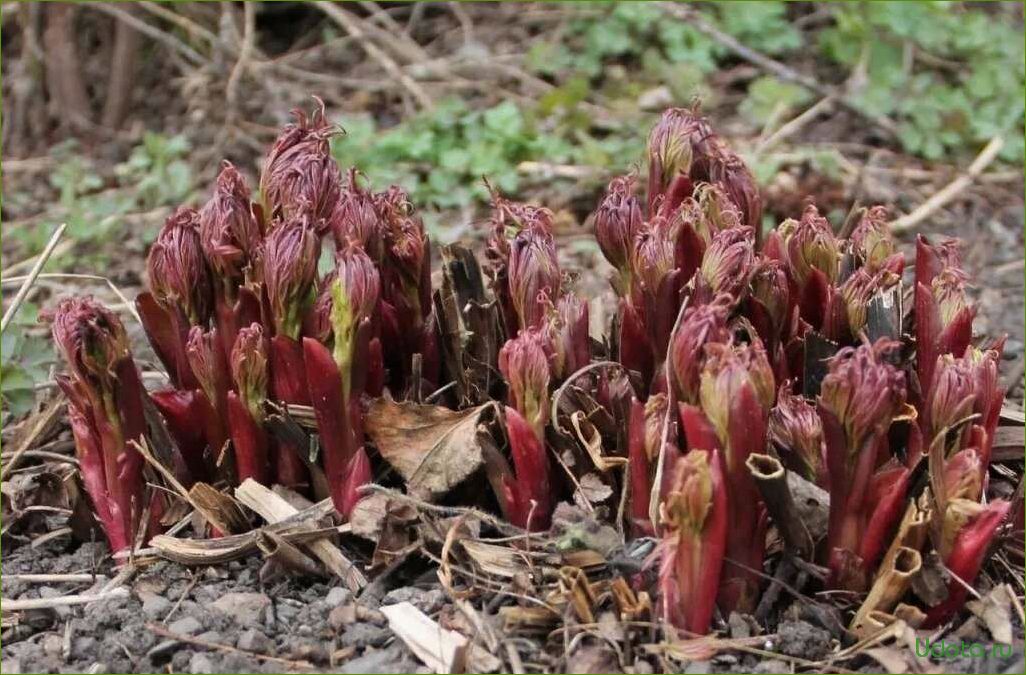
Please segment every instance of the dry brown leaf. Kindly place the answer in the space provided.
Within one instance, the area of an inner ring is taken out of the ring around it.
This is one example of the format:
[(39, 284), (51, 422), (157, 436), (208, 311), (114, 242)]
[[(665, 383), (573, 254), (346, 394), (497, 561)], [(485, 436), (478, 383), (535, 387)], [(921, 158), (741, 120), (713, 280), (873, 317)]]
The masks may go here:
[(365, 418), (365, 430), (382, 456), (405, 479), (409, 493), (427, 501), (445, 494), (477, 470), (484, 463), (478, 426), (495, 404), (490, 403), (456, 412), (440, 406), (421, 405), (408, 402), (397, 403), (386, 397), (372, 401)]
[(608, 485), (595, 473), (587, 473), (579, 481), (579, 487), (577, 491), (588, 502), (593, 504), (597, 503), (601, 503), (609, 499), (613, 494), (613, 489)]
[(189, 489), (189, 500), (194, 504), (202, 506), (202, 513), (207, 516), (213, 526), (223, 533), (230, 534), (245, 532), (251, 529), (245, 515), (236, 501), (205, 482), (197, 482)]
[(623, 457), (604, 455), (601, 435), (583, 411), (576, 411), (571, 416), (571, 423), (579, 441), (585, 449), (597, 469), (603, 473), (614, 468), (623, 468), (627, 463), (627, 458)]

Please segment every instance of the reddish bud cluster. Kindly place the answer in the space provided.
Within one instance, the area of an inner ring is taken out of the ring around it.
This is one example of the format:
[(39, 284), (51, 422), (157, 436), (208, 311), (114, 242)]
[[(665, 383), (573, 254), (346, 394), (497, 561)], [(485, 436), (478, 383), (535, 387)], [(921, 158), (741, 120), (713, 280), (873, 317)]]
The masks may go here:
[[(996, 380), (1002, 344), (972, 347), (972, 308), (955, 243), (917, 242), (912, 323), (900, 311), (904, 262), (881, 207), (866, 209), (847, 240), (812, 205), (762, 238), (762, 204), (750, 171), (695, 110), (669, 109), (649, 134), (646, 202), (635, 193), (635, 175), (613, 179), (593, 218), (598, 246), (615, 271), (616, 313), (607, 342), (591, 340), (588, 303), (568, 289), (572, 279), (561, 270), (553, 214), (545, 208), (512, 201), (494, 193), (486, 253), (494, 303), (477, 276), (460, 290), (450, 276), (432, 293), (430, 240), (408, 194), (396, 185), (377, 193), (360, 184), (355, 168), (344, 179), (330, 152), (331, 126), (320, 109), (284, 128), (264, 162), (257, 206), (237, 169), (226, 163), (203, 210), (177, 209), (165, 224), (148, 258), (150, 290), (136, 302), (154, 350), (169, 372), (173, 387), (148, 394), (164, 416), (181, 458), (182, 480), (278, 482), (320, 499), (329, 494), (341, 516), (348, 518), (380, 459), (365, 445), (364, 409), (378, 395), (466, 405), (466, 371), (479, 368), (477, 402), (505, 395), (506, 401), (476, 423), (509, 453), (487, 452), (486, 472), (507, 521), (529, 530), (545, 529), (585, 472), (613, 476), (608, 467), (626, 462), (627, 515), (634, 533), (657, 537), (659, 616), (691, 634), (708, 632), (715, 612), (751, 612), (759, 599), (770, 517), (788, 548), (791, 544), (769, 488), (753, 479), (753, 455), (778, 455), (784, 467), (830, 491), (829, 521), (825, 545), (794, 552), (830, 569), (825, 585), (862, 593), (874, 578), (912, 499), (935, 510), (932, 537), (904, 545), (934, 548), (946, 567), (971, 584), (1010, 504), (986, 497), (988, 468), (1004, 395)], [(53, 335), (70, 367), (59, 383), (67, 394), (83, 478), (113, 548), (127, 547), (145, 496), (140, 459), (130, 441), (144, 439), (144, 393), (117, 316), (88, 299), (63, 302), (53, 316)], [(314, 461), (303, 438), (277, 438), (271, 418), (283, 403), (311, 407), (321, 451)], [(944, 621), (964, 602), (965, 588), (952, 582), (945, 601), (926, 612), (928, 625)], [(318, 274), (325, 238), (334, 249), (334, 269)], [(618, 363), (592, 363), (593, 348), (599, 351)], [(929, 481), (911, 478), (925, 464)]]

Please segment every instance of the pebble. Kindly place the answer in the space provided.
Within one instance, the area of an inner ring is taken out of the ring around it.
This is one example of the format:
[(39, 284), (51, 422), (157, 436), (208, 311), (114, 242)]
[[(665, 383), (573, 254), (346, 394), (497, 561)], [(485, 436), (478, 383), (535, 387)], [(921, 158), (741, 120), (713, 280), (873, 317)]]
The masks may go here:
[(382, 627), (375, 626), (368, 623), (355, 623), (348, 626), (344, 627), (339, 636), (339, 644), (344, 647), (351, 646), (358, 648), (370, 646), (381, 646), (388, 640), (391, 635), (390, 631)]
[(159, 595), (146, 593), (142, 603), (142, 611), (148, 618), (158, 620), (162, 619), (167, 615), (173, 605), (169, 600)]
[(266, 654), (270, 651), (271, 645), (271, 641), (263, 632), (251, 628), (242, 632), (238, 639), (236, 646), (240, 649), (257, 653)]
[(409, 602), (426, 614), (432, 614), (441, 609), (445, 601), (445, 596), (440, 589), (423, 590), (413, 587), (401, 587), (391, 591), (384, 596), (381, 601), (381, 605), (390, 605), (402, 602)]
[(41, 644), (43, 652), (50, 656), (55, 657), (61, 654), (63, 646), (63, 640), (62, 636), (54, 634), (48, 634), (43, 639)]
[(253, 625), (261, 624), (264, 620), (264, 613), (271, 603), (270, 598), (263, 593), (245, 592), (231, 592), (222, 596), (212, 603), (213, 608), (234, 618), (239, 623)]
[(190, 660), (189, 667), (190, 672), (197, 675), (202, 674), (211, 674), (216, 672), (214, 664), (212, 660), (208, 654), (201, 652), (195, 652)]
[(325, 601), (329, 606), (334, 607), (346, 602), (351, 598), (352, 594), (348, 589), (340, 587), (334, 587), (326, 594)]
[(203, 627), (199, 620), (191, 616), (187, 616), (173, 622), (168, 626), (168, 630), (175, 633), (186, 635), (194, 635), (202, 631)]

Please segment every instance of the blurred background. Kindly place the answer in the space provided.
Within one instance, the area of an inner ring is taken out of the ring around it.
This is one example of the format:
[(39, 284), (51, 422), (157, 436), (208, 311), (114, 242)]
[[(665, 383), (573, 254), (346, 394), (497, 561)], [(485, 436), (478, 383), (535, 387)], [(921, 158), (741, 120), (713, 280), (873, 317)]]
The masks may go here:
[(1010, 333), (1003, 374), (1021, 403), (1023, 366), (1023, 7), (1021, 3), (914, 2), (578, 3), (357, 3), (144, 2), (2, 3), (2, 245), (0, 261), (5, 307), (60, 222), (69, 226), (29, 297), (1, 338), (3, 415), (21, 415), (52, 382), (53, 348), (36, 315), (57, 295), (86, 290), (124, 308), (141, 286), (147, 246), (174, 205), (204, 203), (221, 158), (229, 158), (255, 183), (262, 156), (294, 108), (312, 109), (316, 95), (345, 132), (332, 142), (341, 166), (357, 166), (378, 189), (396, 181), (412, 192), (436, 242), (478, 238), (489, 206), (484, 179), (511, 197), (545, 204), (556, 212), (562, 251), (595, 294), (604, 292), (607, 270), (590, 233), (589, 216), (610, 177), (643, 167), (646, 132), (664, 107), (697, 105), (750, 164), (762, 188), (768, 228), (813, 202), (839, 226), (854, 206), (885, 203), (894, 219), (912, 213), (974, 163), (976, 176), (940, 207), (908, 220), (907, 244), (915, 231), (963, 237), (984, 333)]

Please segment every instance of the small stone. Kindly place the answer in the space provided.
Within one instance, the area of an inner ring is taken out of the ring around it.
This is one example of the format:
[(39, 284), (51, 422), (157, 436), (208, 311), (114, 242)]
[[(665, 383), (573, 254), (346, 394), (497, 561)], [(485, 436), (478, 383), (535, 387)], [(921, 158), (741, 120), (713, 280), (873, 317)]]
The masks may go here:
[(248, 651), (267, 655), (271, 648), (271, 640), (262, 632), (255, 629), (247, 629), (241, 633), (237, 641), (237, 648)]
[(195, 652), (190, 660), (189, 667), (189, 671), (196, 675), (205, 675), (215, 673), (216, 671), (213, 661), (209, 654), (201, 652)]
[(55, 634), (49, 634), (45, 636), (41, 642), (41, 646), (44, 653), (52, 657), (56, 657), (61, 654), (63, 646), (63, 640), (62, 636)]
[(782, 661), (774, 659), (769, 659), (758, 663), (751, 672), (753, 673), (764, 674), (781, 673), (788, 672), (790, 668), (788, 664)]
[(409, 602), (426, 614), (431, 614), (441, 609), (446, 598), (440, 589), (423, 590), (415, 587), (401, 587), (391, 591), (384, 596), (381, 601), (381, 605), (390, 605), (402, 602)]
[(690, 661), (682, 672), (688, 675), (705, 675), (712, 672), (712, 665), (710, 661), (704, 660), (697, 661)]
[(159, 620), (164, 618), (169, 612), (172, 606), (171, 602), (162, 596), (151, 593), (141, 594), (142, 604), (142, 611), (149, 619)]
[(196, 636), (198, 640), (202, 640), (205, 642), (216, 644), (224, 644), (225, 640), (224, 636), (219, 632), (211, 630), (202, 633)]
[(352, 646), (358, 648), (370, 646), (381, 646), (390, 638), (391, 632), (385, 628), (366, 623), (355, 623), (345, 627), (339, 635), (339, 642), (341, 646)]
[(80, 655), (91, 653), (96, 647), (97, 641), (95, 637), (91, 636), (82, 636), (74, 638), (72, 645), (74, 653)]
[(346, 626), (353, 624), (356, 620), (357, 611), (356, 604), (348, 603), (346, 604), (341, 604), (333, 608), (329, 614), (328, 619), (329, 625), (336, 631), (340, 631)]
[(20, 662), (15, 658), (3, 658), (0, 662), (0, 672), (6, 674), (16, 675), (21, 673), (21, 669)]
[(185, 635), (195, 635), (203, 630), (202, 624), (195, 617), (187, 616), (173, 622), (168, 626), (168, 630), (174, 633)]
[(348, 589), (340, 587), (334, 587), (329, 591), (325, 597), (325, 601), (329, 606), (334, 607), (346, 602), (351, 598), (352, 594)]
[(264, 593), (242, 592), (226, 593), (211, 604), (213, 608), (234, 618), (239, 624), (256, 625), (263, 623), (265, 610), (271, 603), (270, 599)]

